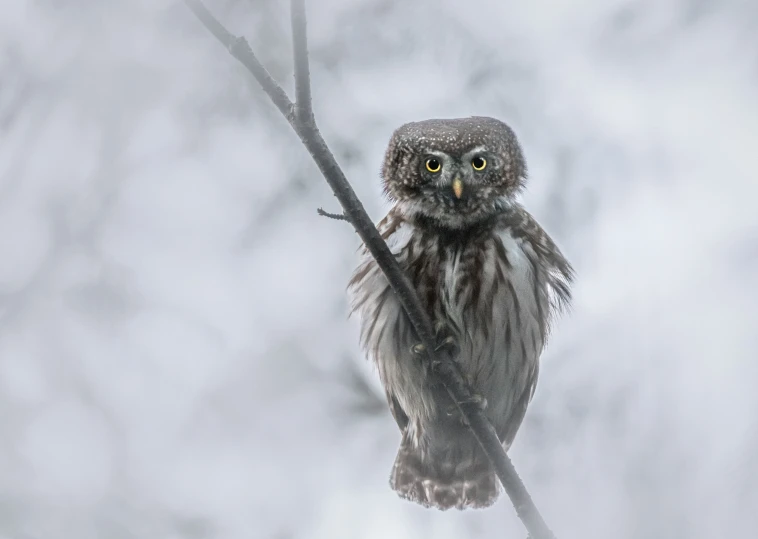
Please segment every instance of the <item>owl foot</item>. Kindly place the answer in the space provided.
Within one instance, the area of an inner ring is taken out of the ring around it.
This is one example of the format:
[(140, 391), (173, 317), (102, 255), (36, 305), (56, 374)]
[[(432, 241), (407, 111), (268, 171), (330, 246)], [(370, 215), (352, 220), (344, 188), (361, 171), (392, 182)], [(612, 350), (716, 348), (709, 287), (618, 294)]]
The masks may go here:
[(472, 394), (469, 399), (461, 402), (460, 404), (467, 405), (472, 405), (478, 407), (482, 411), (486, 409), (488, 404), (486, 398), (480, 395), (476, 394)]
[[(454, 336), (446, 323), (442, 322), (437, 322), (434, 327), (435, 335), (435, 352), (447, 353), (454, 358), (459, 354), (460, 349)], [(411, 352), (415, 355), (420, 356), (426, 354), (426, 346), (422, 343), (417, 343), (411, 347)], [(434, 371), (440, 366), (440, 360), (435, 360), (431, 366)]]
[[(487, 407), (487, 400), (483, 396), (476, 394), (472, 394), (470, 398), (459, 403), (461, 407), (471, 406), (483, 412)], [(446, 409), (447, 415), (451, 417), (459, 414), (459, 409), (457, 405), (453, 405)], [(469, 424), (467, 423), (465, 415), (461, 415), (461, 422), (465, 425)]]
[[(434, 351), (438, 352), (447, 351), (454, 353), (458, 351), (458, 347), (454, 337), (448, 336), (441, 342), (440, 342), (435, 346)], [(423, 355), (426, 351), (426, 347), (423, 343), (419, 343), (411, 346), (411, 352), (417, 355)]]
[[(411, 352), (421, 360), (426, 370), (436, 371), (441, 364), (440, 360), (435, 357), (432, 361), (430, 365), (425, 362), (426, 358), (421, 356), (425, 356), (427, 348), (423, 343), (419, 343), (411, 346)], [(435, 351), (439, 350), (435, 346)]]
[(460, 351), (457, 341), (449, 325), (444, 322), (439, 321), (434, 324), (435, 340), (436, 344), (435, 351), (440, 352), (448, 352), (452, 357), (456, 357), (459, 355)]

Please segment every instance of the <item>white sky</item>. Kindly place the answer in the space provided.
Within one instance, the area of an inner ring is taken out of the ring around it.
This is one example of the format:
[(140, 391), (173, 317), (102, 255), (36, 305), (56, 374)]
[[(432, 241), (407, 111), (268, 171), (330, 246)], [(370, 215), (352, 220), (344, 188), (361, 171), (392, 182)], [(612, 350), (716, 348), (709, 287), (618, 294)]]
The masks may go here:
[[(386, 483), (399, 439), (371, 368), (359, 357), (356, 322), (346, 320), (345, 284), (356, 261), (357, 239), (347, 225), (318, 218), (316, 207), (337, 211), (337, 202), (285, 122), (244, 72), (179, 2), (133, 2), (4, 3), (0, 10), (0, 538), (204, 538), (305, 539), (519, 537), (525, 534), (506, 497), (486, 512), (442, 513), (425, 510), (398, 499)], [(573, 312), (559, 322), (544, 360), (537, 394), (510, 455), (558, 538), (704, 538), (754, 536), (758, 527), (758, 362), (758, 216), (758, 5), (750, 1), (556, 2), (315, 0), (309, 3), (314, 104), (321, 129), (373, 218), (383, 214), (378, 172), (387, 139), (401, 122), (485, 113), (509, 122), (522, 140), (531, 172), (525, 203), (561, 245), (579, 271)], [(207, 3), (236, 32), (244, 32), (272, 73), (292, 92), (287, 1)]]

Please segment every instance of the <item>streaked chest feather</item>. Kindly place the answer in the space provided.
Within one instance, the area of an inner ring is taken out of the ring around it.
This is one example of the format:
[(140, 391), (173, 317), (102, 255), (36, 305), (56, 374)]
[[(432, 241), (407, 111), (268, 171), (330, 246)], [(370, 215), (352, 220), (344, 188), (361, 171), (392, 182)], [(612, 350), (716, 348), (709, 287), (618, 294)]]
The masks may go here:
[[(461, 352), (456, 357), (474, 392), (487, 399), (486, 415), (493, 423), (501, 440), (507, 445), (511, 443), (533, 394), (539, 371), (539, 357), (546, 342), (550, 319), (570, 301), (572, 268), (552, 240), (528, 213), (519, 206), (513, 206), (481, 226), (457, 232), (418, 226), (392, 210), (378, 227), (435, 323), (443, 322), (453, 333)], [(376, 262), (364, 248), (363, 257), (350, 282), (349, 288), (353, 309), (361, 318), (361, 343), (368, 356), (375, 361), (394, 416), (402, 430), (410, 428), (416, 443), (423, 441), (428, 445), (454, 443), (443, 435), (446, 429), (427, 426), (445, 423), (447, 395), (428, 376), (422, 361), (410, 350), (418, 341), (407, 317)]]
[[(447, 323), (455, 333), (461, 348), (461, 359), (472, 377), (482, 383), (502, 366), (502, 374), (536, 360), (544, 345), (547, 307), (539, 290), (546, 285), (540, 279), (538, 262), (530, 245), (522, 239), (515, 238), (508, 229), (484, 231), (464, 237), (445, 237), (403, 224), (387, 236), (389, 246), (408, 275), (434, 321)], [(403, 315), (388, 299), (391, 292), (382, 274), (368, 259), (361, 277), (361, 288), (355, 296), (355, 305), (364, 318), (374, 323), (363, 326), (363, 345), (376, 357), (377, 353), (402, 353), (402, 349), (389, 350), (391, 343), (404, 342), (405, 327), (397, 319)]]
[(530, 258), (531, 250), (522, 240), (517, 240), (506, 230), (499, 233), (494, 232), (471, 238), (467, 242), (437, 243), (436, 248), (430, 244), (431, 260), (425, 260), (425, 254), (414, 257), (415, 249), (411, 249), (404, 263), (410, 268), (423, 267), (424, 271), (412, 270), (416, 287), (429, 291), (427, 307), (435, 320), (446, 320), (456, 332), (462, 351), (461, 358), (475, 378), (492, 376), (498, 362), (507, 362), (520, 365), (536, 360), (542, 348), (543, 338), (538, 289), (540, 285), (534, 259)]

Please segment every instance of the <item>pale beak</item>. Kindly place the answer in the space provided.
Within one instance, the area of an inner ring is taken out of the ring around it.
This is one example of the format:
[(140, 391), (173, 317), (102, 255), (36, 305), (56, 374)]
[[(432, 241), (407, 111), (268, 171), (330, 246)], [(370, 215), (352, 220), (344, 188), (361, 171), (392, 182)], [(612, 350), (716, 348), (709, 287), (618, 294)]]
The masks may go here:
[(460, 177), (456, 176), (452, 183), (452, 189), (456, 199), (460, 199), (462, 195), (463, 191), (463, 183)]

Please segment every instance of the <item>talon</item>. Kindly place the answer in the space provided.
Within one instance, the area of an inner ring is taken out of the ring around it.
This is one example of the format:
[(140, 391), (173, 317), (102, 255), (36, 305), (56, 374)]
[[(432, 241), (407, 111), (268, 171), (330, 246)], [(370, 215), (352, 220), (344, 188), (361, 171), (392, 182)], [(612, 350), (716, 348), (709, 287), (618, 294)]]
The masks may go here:
[(488, 404), (486, 399), (482, 396), (477, 394), (473, 394), (469, 399), (461, 402), (460, 405), (473, 405), (477, 407), (482, 411), (486, 409)]
[(434, 323), (435, 340), (436, 346), (434, 351), (441, 351), (445, 350), (453, 355), (457, 355), (460, 350), (456, 339), (449, 324), (444, 321), (438, 321)]
[[(471, 405), (478, 407), (482, 412), (487, 406), (487, 399), (477, 394), (473, 394), (470, 399), (458, 403), (462, 406)], [(445, 412), (448, 416), (452, 416), (458, 413), (458, 406), (452, 405), (445, 410)]]
[(448, 336), (443, 340), (439, 343), (435, 349), (435, 351), (439, 351), (444, 348), (446, 347), (450, 347), (454, 349), (457, 347), (455, 339), (453, 336)]
[(419, 343), (414, 345), (411, 347), (411, 352), (414, 354), (418, 355), (422, 355), (425, 353), (426, 349), (425, 345), (423, 343)]
[(486, 409), (488, 405), (487, 399), (480, 395), (476, 394), (472, 396), (471, 403), (479, 407), (482, 411)]
[[(462, 408), (469, 406), (474, 406), (483, 412), (487, 406), (487, 400), (482, 396), (474, 394), (471, 398), (458, 404)], [(457, 406), (454, 405), (445, 409), (445, 414), (449, 417), (459, 416), (460, 423), (465, 426), (469, 426), (465, 413), (461, 414)]]

